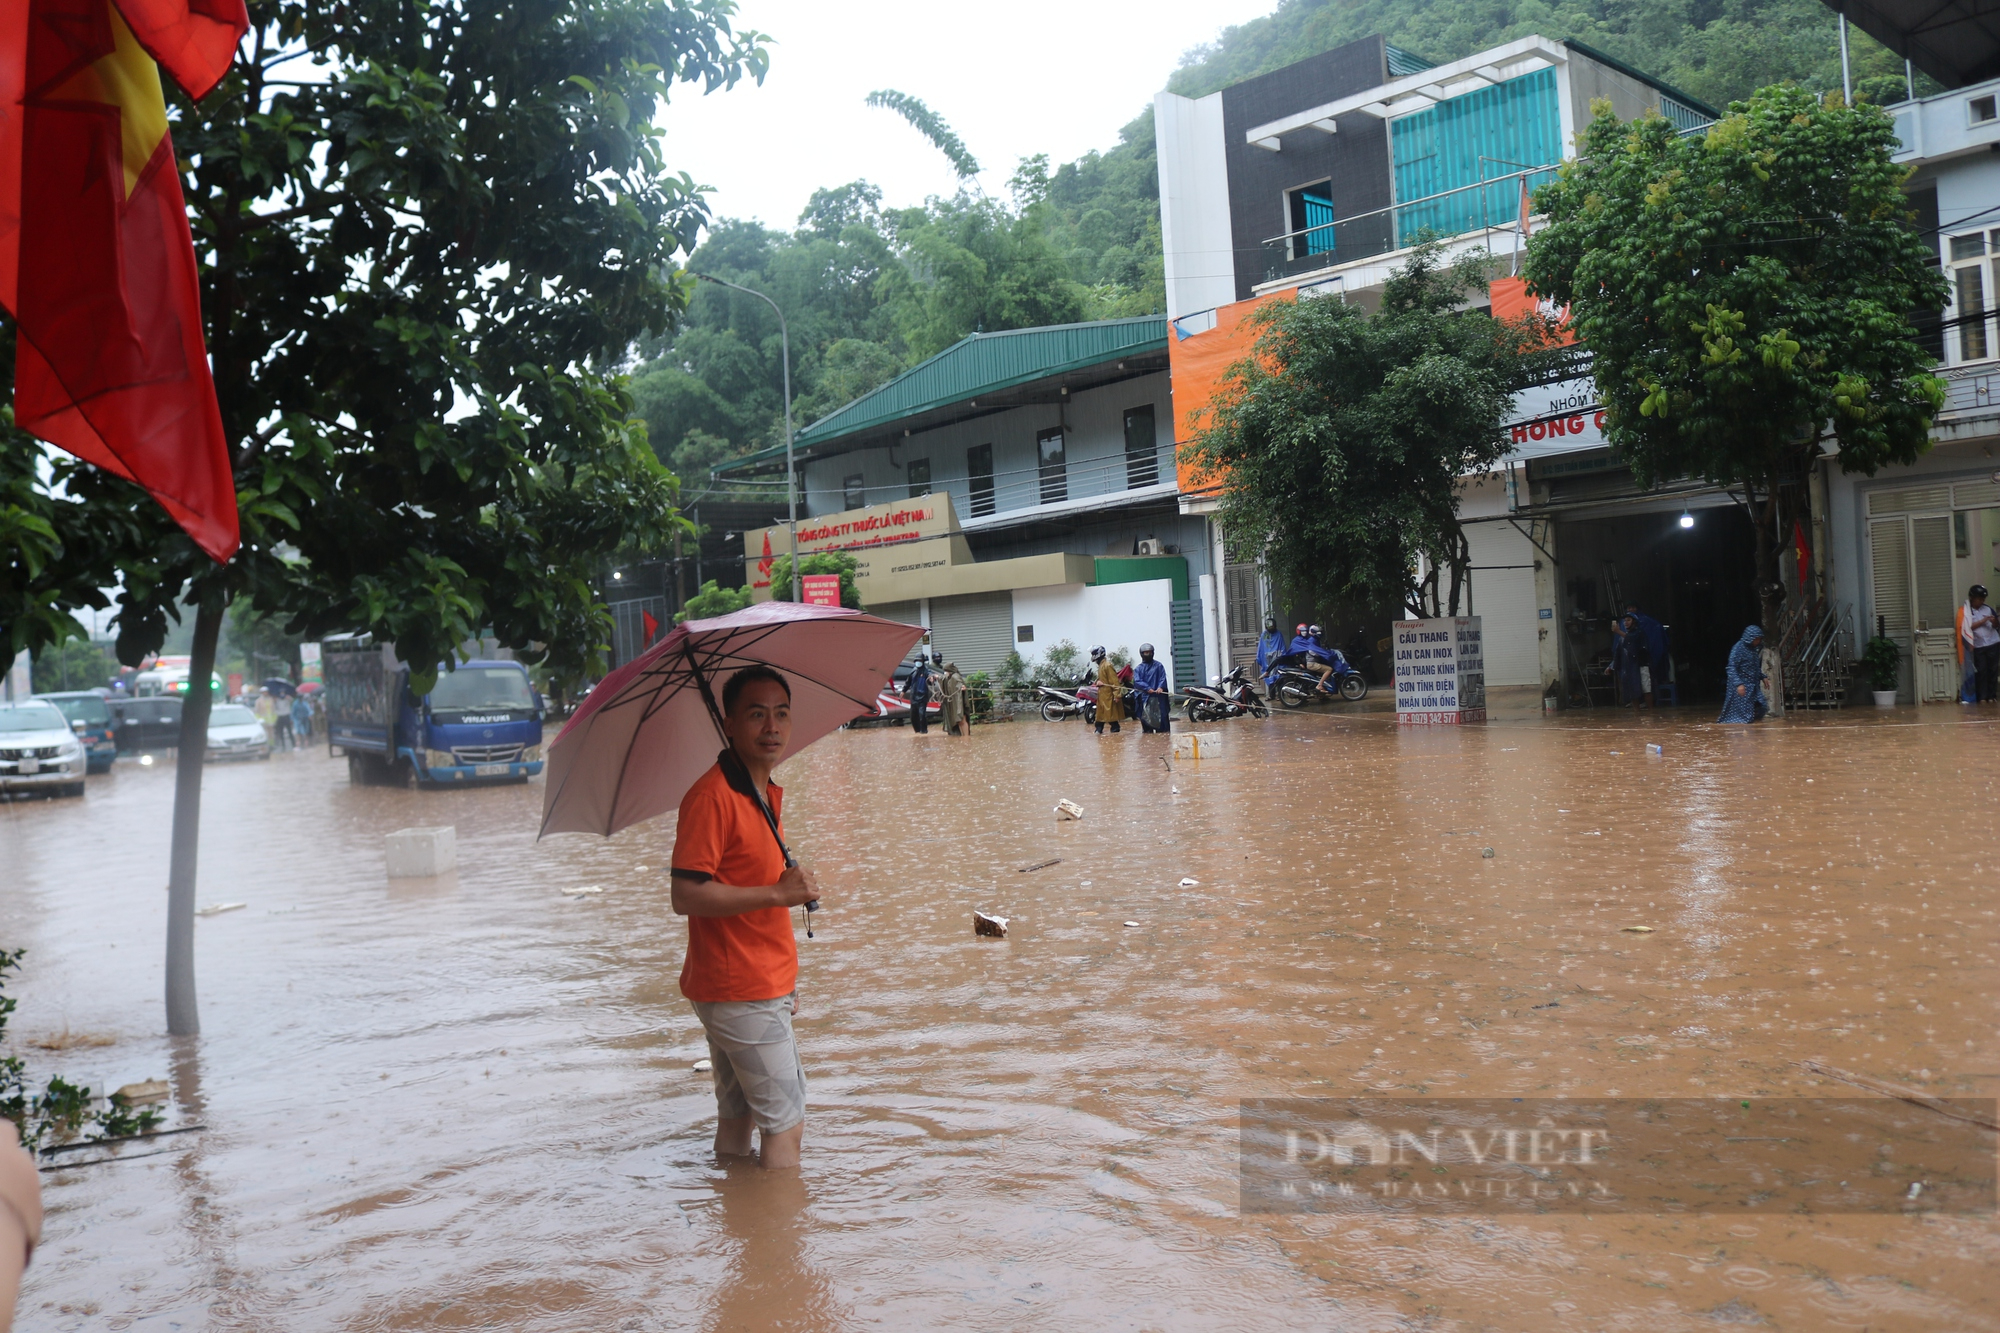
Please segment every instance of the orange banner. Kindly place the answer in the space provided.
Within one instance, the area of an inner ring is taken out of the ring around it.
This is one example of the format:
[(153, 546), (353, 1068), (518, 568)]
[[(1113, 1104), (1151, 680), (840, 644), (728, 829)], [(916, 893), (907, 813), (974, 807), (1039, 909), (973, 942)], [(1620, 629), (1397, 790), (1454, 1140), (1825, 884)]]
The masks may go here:
[(1220, 488), (1221, 479), (1192, 468), (1178, 453), (1207, 423), (1208, 410), (1215, 393), (1234, 365), (1249, 358), (1261, 328), (1248, 317), (1267, 301), (1296, 299), (1295, 292), (1285, 291), (1217, 308), (1212, 327), (1183, 336), (1181, 328), (1204, 318), (1198, 314), (1173, 322), (1169, 344), (1171, 390), (1174, 405), (1178, 484), (1183, 495), (1205, 494)]
[(1491, 312), (1496, 321), (1509, 322), (1537, 313), (1561, 320), (1559, 341), (1561, 345), (1574, 345), (1575, 337), (1567, 322), (1567, 308), (1558, 308), (1551, 302), (1541, 300), (1528, 291), (1525, 279), (1518, 276), (1494, 279), (1490, 284)]

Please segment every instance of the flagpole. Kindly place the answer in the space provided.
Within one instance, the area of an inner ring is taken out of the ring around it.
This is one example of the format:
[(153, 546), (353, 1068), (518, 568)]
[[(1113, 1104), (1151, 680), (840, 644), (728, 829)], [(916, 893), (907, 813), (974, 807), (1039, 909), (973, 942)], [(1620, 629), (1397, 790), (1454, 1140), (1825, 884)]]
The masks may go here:
[(771, 297), (759, 291), (706, 274), (697, 272), (692, 275), (698, 279), (755, 296), (771, 306), (780, 323), (787, 474), (788, 538), (791, 567), (791, 601), (802, 601), (802, 579), (796, 542), (796, 474), (793, 450), (793, 427), (789, 378), (789, 350), (788, 329), (781, 309)]

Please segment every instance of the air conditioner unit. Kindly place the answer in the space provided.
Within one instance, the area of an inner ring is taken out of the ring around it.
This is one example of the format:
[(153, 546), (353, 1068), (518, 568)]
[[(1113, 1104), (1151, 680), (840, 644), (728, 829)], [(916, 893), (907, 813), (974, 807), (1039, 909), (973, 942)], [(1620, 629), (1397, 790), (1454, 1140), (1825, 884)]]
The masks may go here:
[(1162, 542), (1153, 538), (1147, 538), (1137, 542), (1136, 553), (1141, 556), (1156, 556), (1164, 554)]

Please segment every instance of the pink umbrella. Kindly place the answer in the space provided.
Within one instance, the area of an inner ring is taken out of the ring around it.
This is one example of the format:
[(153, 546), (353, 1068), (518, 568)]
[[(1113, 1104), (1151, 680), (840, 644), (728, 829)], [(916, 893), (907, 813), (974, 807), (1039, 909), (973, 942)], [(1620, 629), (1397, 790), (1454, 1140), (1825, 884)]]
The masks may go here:
[(792, 689), (792, 740), (781, 761), (876, 705), (876, 695), (924, 630), (844, 608), (772, 600), (718, 618), (684, 623), (643, 654), (603, 678), (549, 747), (542, 834), (571, 831), (606, 835), (676, 808), (690, 787), (715, 761), (721, 742), (719, 707), (722, 687), (737, 669), (758, 663), (784, 673)]

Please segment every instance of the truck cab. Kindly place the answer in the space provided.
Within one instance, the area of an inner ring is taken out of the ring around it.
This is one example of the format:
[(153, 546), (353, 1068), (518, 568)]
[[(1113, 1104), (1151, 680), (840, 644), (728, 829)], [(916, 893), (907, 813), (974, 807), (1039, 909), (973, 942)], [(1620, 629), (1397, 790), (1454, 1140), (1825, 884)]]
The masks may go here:
[(411, 760), (419, 781), (441, 786), (493, 779), (524, 781), (541, 770), (543, 702), (531, 687), (526, 669), (517, 661), (473, 660), (441, 673), (430, 693), (418, 699), (404, 689), (405, 708), (413, 711), (406, 732), (422, 743), (411, 747)]

